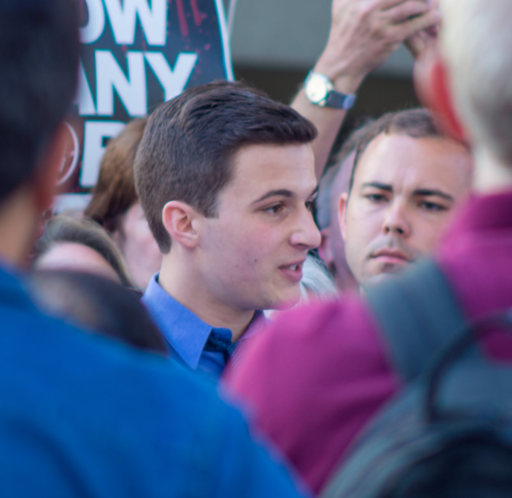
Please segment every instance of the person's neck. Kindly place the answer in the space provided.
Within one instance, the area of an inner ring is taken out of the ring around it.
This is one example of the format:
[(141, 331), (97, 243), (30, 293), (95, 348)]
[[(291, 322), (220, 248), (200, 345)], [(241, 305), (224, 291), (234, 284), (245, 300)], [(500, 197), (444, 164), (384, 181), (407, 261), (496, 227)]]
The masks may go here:
[(15, 266), (22, 266), (26, 263), (35, 230), (35, 225), (36, 221), (32, 204), (29, 193), (24, 189), (16, 192), (6, 199), (0, 205), (0, 260), (5, 264)]
[(347, 293), (359, 290), (358, 289), (358, 284), (352, 274), (349, 270), (343, 269), (340, 272), (337, 268), (334, 278), (335, 284), (337, 290), (342, 293)]
[(163, 256), (162, 265), (159, 276), (159, 284), (167, 293), (205, 322), (213, 327), (230, 329), (232, 333), (232, 342), (237, 341), (245, 332), (254, 316), (254, 311), (242, 310), (222, 302), (210, 292), (202, 279), (196, 274), (189, 261), (185, 261), (172, 252)]
[(488, 194), (497, 193), (501, 191), (512, 190), (512, 165), (507, 165), (497, 159), (485, 148), (475, 149), (474, 156), (475, 165), (473, 182), (475, 190), (479, 193)]

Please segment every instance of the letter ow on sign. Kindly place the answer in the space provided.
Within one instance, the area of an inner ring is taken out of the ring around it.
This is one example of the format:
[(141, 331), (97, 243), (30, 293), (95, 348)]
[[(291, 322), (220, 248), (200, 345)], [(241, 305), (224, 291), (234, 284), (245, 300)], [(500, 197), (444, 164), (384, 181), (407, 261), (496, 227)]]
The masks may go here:
[[(79, 115), (86, 117), (114, 117), (114, 91), (130, 117), (147, 116), (148, 110), (147, 71), (152, 71), (162, 88), (165, 101), (170, 100), (182, 92), (194, 70), (198, 57), (197, 53), (187, 52), (180, 52), (171, 65), (164, 54), (152, 47), (165, 47), (167, 40), (168, 0), (153, 0), (150, 7), (148, 0), (85, 0), (88, 13), (88, 22), (81, 30), (81, 39), (84, 44), (91, 44), (98, 41), (104, 33), (108, 21), (111, 27), (114, 40), (117, 45), (131, 46), (135, 43), (137, 17), (140, 22), (147, 46), (152, 48), (146, 51), (134, 50), (126, 50), (126, 73), (111, 50), (97, 49), (94, 54), (96, 101), (91, 90), (91, 85), (81, 61), (79, 68), (79, 88), (76, 100)], [(84, 132), (84, 148), (80, 183), (80, 187), (92, 187), (97, 181), (100, 161), (104, 151), (104, 139), (117, 135), (125, 125), (118, 121), (85, 121)]]

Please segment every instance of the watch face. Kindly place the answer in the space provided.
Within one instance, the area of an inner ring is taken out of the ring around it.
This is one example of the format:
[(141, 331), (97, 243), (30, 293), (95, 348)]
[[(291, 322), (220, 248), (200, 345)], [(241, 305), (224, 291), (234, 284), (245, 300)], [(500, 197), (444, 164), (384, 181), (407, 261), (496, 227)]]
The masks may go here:
[(329, 92), (328, 84), (326, 80), (321, 76), (313, 73), (307, 82), (305, 89), (306, 94), (308, 98), (312, 103), (316, 104), (320, 104), (325, 103)]

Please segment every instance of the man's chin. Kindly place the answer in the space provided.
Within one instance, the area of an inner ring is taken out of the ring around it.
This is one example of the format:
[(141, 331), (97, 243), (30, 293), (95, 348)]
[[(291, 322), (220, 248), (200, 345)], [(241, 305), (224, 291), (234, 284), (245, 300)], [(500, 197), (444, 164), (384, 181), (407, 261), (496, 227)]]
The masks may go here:
[(372, 276), (365, 279), (362, 283), (363, 287), (376, 285), (389, 279), (396, 275), (396, 272), (392, 273), (383, 273), (375, 275)]
[(382, 267), (377, 271), (373, 274), (368, 276), (361, 282), (363, 286), (370, 285), (374, 285), (393, 277), (394, 276), (399, 273), (406, 270), (412, 266), (410, 262), (398, 265), (394, 264), (393, 265), (389, 264), (382, 265)]
[(289, 292), (284, 295), (272, 300), (267, 302), (267, 306), (265, 309), (280, 311), (283, 311), (292, 308), (300, 302), (301, 298), (300, 288), (297, 285), (297, 291), (292, 293)]

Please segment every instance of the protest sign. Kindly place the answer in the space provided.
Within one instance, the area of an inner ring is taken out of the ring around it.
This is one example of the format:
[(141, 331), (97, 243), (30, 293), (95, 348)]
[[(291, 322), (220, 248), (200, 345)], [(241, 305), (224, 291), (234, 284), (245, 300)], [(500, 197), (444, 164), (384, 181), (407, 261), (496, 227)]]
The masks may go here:
[(127, 122), (134, 118), (145, 116), (157, 105), (178, 95), (186, 88), (221, 79), (233, 80), (229, 46), (222, 0), (79, 0), (82, 17), (81, 38), (83, 46), (79, 69), (79, 88), (71, 117), (67, 123), (68, 138), (67, 149), (60, 171), (59, 188), (64, 195), (59, 195), (56, 210), (68, 207), (83, 207), (87, 201), (88, 195), (97, 180), (100, 161), (108, 140), (119, 133)]

